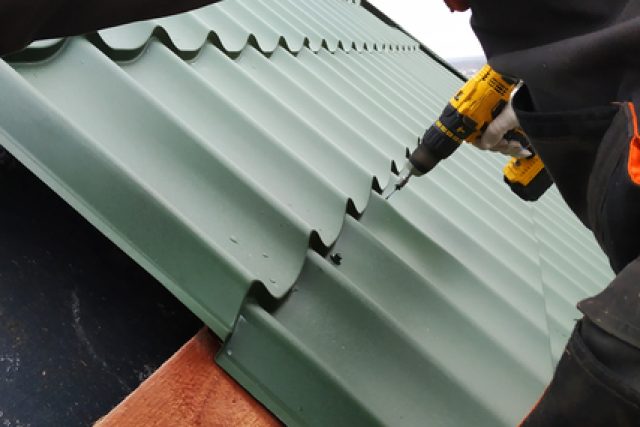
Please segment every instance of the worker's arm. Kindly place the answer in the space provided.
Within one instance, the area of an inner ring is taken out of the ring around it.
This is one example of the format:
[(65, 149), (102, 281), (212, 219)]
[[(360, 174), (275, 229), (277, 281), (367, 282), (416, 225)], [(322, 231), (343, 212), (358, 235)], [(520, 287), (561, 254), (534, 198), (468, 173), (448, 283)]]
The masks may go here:
[[(526, 149), (516, 140), (509, 140), (504, 138), (505, 134), (514, 129), (520, 127), (510, 103), (495, 119), (489, 126), (483, 134), (481, 138), (473, 142), (474, 146), (481, 149), (499, 152), (506, 155), (521, 158), (530, 157), (531, 153)], [(470, 9), (470, 0), (443, 0), (452, 12), (462, 12)]]
[(104, 28), (134, 21), (175, 14), (216, 2), (219, 0), (0, 0), (0, 55), (17, 51), (35, 40), (68, 36), (82, 34)]

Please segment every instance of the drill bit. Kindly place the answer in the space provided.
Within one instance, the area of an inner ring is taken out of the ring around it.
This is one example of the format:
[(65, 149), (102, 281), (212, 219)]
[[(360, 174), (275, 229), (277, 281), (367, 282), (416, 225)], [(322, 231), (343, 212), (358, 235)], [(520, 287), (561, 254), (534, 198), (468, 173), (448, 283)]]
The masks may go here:
[(382, 195), (387, 201), (396, 192), (400, 190), (407, 184), (409, 180), (414, 174), (412, 165), (408, 161), (408, 163), (402, 170), (399, 174), (397, 179), (394, 184), (389, 184)]

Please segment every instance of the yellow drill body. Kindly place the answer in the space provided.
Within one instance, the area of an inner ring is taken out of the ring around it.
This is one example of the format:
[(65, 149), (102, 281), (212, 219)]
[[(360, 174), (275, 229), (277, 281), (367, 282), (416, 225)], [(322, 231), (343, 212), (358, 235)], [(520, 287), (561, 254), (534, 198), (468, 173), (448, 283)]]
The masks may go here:
[[(412, 175), (419, 176), (429, 171), (441, 160), (449, 156), (465, 141), (472, 143), (477, 140), (508, 103), (512, 93), (517, 86), (518, 81), (498, 73), (487, 64), (469, 80), (462, 87), (451, 99), (436, 122), (427, 130), (420, 144), (408, 159), (410, 163), (404, 170), (395, 186), (396, 190), (402, 188)], [(512, 158), (503, 170), (505, 181), (518, 196), (525, 200), (536, 200), (551, 184), (551, 180), (544, 170), (544, 166), (537, 154), (525, 159)], [(533, 151), (526, 136), (520, 129), (509, 132), (505, 137), (508, 140), (518, 140), (523, 147)]]
[[(517, 85), (517, 81), (506, 78), (494, 70), (487, 64), (464, 85), (449, 102), (451, 106), (460, 116), (465, 125), (471, 125), (466, 130), (473, 126), (473, 131), (463, 139), (470, 143), (475, 142), (493, 119), (499, 114), (509, 101), (511, 94)], [(460, 126), (454, 130), (459, 136), (466, 129)]]

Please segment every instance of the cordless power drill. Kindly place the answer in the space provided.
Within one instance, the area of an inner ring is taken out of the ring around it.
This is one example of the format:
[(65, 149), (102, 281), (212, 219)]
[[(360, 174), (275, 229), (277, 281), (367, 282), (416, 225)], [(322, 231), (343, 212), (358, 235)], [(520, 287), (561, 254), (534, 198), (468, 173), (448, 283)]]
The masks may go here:
[[(413, 152), (399, 176), (395, 186), (390, 186), (384, 194), (387, 199), (396, 191), (404, 187), (412, 176), (421, 176), (435, 167), (439, 161), (448, 157), (465, 141), (471, 143), (476, 141), (507, 104), (513, 91), (517, 85), (518, 81), (498, 73), (487, 64), (463, 86), (449, 102), (438, 119), (426, 132), (420, 144)], [(516, 129), (505, 134), (504, 138), (510, 141), (516, 140), (533, 154), (526, 159), (512, 158), (503, 169), (504, 180), (519, 197), (527, 201), (537, 200), (552, 184), (551, 178), (545, 170), (541, 160), (535, 153), (522, 129)]]

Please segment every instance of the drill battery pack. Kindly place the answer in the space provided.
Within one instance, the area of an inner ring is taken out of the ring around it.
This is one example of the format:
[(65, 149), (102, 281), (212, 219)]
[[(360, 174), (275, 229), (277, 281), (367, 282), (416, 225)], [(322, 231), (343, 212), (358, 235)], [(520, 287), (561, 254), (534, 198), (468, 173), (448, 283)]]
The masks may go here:
[(528, 201), (536, 201), (554, 183), (546, 170), (542, 161), (538, 156), (534, 154), (528, 158), (520, 159), (512, 158), (503, 169), (504, 180), (511, 190), (523, 200)]

